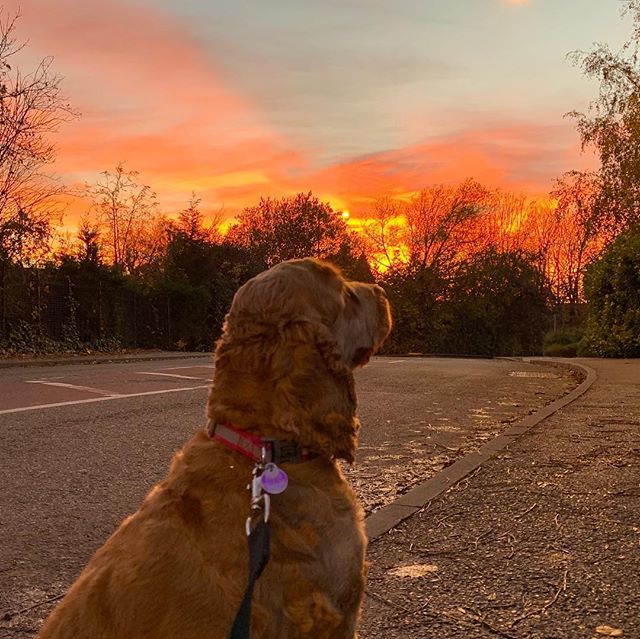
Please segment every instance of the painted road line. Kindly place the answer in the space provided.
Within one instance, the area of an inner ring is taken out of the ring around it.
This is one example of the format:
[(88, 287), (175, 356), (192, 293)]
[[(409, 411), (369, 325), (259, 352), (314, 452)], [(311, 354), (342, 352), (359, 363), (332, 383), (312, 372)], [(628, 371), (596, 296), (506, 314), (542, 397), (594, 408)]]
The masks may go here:
[(150, 372), (136, 371), (136, 374), (158, 376), (183, 379), (194, 380), (198, 380), (213, 381), (206, 378), (200, 377), (183, 375), (177, 374), (158, 372)]
[(67, 406), (78, 405), (99, 402), (128, 399), (138, 397), (180, 392), (202, 389), (208, 389), (210, 385), (201, 385), (197, 386), (171, 389), (159, 390), (128, 394), (115, 395), (78, 400), (31, 406), (0, 410), (0, 415), (32, 411)]
[(184, 369), (203, 368), (214, 369), (215, 367), (214, 365), (210, 364), (206, 365), (193, 365), (187, 366), (169, 367), (165, 367), (161, 370), (179, 370)]
[(119, 393), (85, 386), (59, 382), (55, 382), (40, 380), (25, 380), (25, 383), (34, 384), (39, 384), (76, 390), (85, 392), (89, 392), (109, 397), (116, 396), (116, 397), (122, 395)]

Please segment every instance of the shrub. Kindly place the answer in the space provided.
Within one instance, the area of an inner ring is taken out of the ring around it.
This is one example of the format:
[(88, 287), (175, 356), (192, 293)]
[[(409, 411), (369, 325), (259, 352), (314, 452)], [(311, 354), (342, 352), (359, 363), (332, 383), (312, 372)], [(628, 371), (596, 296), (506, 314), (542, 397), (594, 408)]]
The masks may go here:
[(569, 328), (554, 331), (550, 331), (545, 335), (543, 343), (543, 355), (551, 357), (576, 357), (578, 353), (579, 345), (585, 333), (579, 328)]
[(577, 353), (577, 357), (595, 357), (596, 355), (588, 341), (585, 336), (578, 344)]
[(611, 243), (600, 259), (589, 266), (586, 272), (584, 285), (589, 311), (585, 340), (585, 347), (598, 356), (607, 357), (640, 357), (640, 236), (637, 232), (627, 231)]
[(577, 357), (578, 343), (564, 344), (555, 343), (545, 346), (543, 351), (545, 356), (554, 357)]

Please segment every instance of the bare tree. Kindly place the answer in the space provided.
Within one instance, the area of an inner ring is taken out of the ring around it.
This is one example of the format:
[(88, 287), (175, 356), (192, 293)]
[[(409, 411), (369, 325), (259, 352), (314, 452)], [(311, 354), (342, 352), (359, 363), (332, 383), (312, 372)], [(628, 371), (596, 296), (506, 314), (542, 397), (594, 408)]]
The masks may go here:
[(455, 187), (438, 185), (424, 189), (412, 199), (406, 210), (407, 226), (407, 239), (411, 263), (422, 268), (432, 268), (439, 271), (445, 269), (461, 256), (473, 251), (480, 237), (478, 227), (476, 223), (487, 201), (488, 191), (474, 180), (468, 180)]
[(546, 274), (550, 287), (556, 299), (560, 299), (559, 293), (561, 286), (558, 279), (560, 275), (556, 266), (557, 228), (556, 203), (550, 198), (540, 198), (526, 202), (522, 222), (517, 235), (518, 244), (510, 250), (523, 250), (537, 258), (537, 264), (540, 271)]
[(0, 259), (28, 259), (36, 248), (46, 244), (50, 234), (52, 216), (62, 213), (58, 197), (64, 188), (54, 179), (43, 172), (44, 167), (54, 161), (56, 147), (48, 137), (76, 115), (67, 102), (61, 90), (61, 77), (52, 73), (52, 58), (45, 58), (33, 72), (25, 74), (13, 68), (12, 58), (25, 46), (17, 43), (14, 34), (18, 17), (8, 17), (0, 8)]
[(554, 219), (554, 236), (551, 247), (551, 251), (555, 273), (549, 273), (557, 283), (559, 296), (575, 308), (582, 299), (582, 280), (586, 264), (600, 252), (607, 240), (606, 226), (597, 206), (598, 198), (601, 192), (600, 180), (597, 174), (590, 172), (569, 171), (556, 181), (556, 186), (550, 194), (557, 202)]
[(478, 250), (485, 250), (491, 247), (495, 248), (500, 254), (526, 248), (527, 238), (524, 231), (530, 211), (526, 196), (519, 194), (511, 193), (496, 189), (487, 195), (484, 214), (478, 221)]
[(94, 207), (98, 213), (105, 240), (106, 255), (110, 262), (124, 271), (130, 273), (153, 260), (160, 248), (165, 234), (158, 226), (156, 196), (149, 186), (138, 183), (138, 172), (125, 170), (123, 164), (118, 164), (114, 172), (104, 171), (95, 185), (87, 186), (88, 195), (94, 199)]
[(362, 233), (369, 257), (374, 263), (376, 270), (383, 271), (406, 260), (406, 219), (404, 215), (404, 204), (389, 197), (383, 197), (376, 201), (370, 215), (362, 229)]

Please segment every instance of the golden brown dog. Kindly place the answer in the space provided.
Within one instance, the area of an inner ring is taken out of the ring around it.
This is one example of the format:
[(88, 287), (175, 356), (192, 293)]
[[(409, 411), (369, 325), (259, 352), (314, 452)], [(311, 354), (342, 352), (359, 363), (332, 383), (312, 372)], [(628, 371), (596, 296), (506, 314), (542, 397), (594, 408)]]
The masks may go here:
[[(337, 459), (353, 460), (358, 428), (352, 368), (365, 364), (389, 333), (391, 322), (388, 303), (380, 287), (346, 281), (334, 267), (314, 259), (285, 261), (246, 283), (236, 294), (216, 350), (214, 380), (206, 409), (211, 424), (227, 423), (262, 436), (292, 440), (318, 454), (312, 461), (283, 465), (290, 479), (287, 490), (271, 498), (271, 559), (256, 586), (253, 599), (252, 632), (253, 639), (353, 639), (365, 581), (363, 513), (337, 466)], [(127, 519), (94, 556), (40, 632), (39, 639), (226, 639), (247, 582), (247, 542), (244, 528), (249, 509), (248, 487), (254, 462), (200, 431), (175, 456), (167, 478), (152, 489), (138, 511)]]

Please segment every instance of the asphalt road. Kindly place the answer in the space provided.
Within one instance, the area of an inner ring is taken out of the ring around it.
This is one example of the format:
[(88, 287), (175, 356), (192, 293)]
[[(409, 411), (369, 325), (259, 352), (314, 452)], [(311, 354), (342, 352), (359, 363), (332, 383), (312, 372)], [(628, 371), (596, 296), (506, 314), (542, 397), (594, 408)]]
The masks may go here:
[[(203, 423), (207, 387), (213, 373), (210, 355), (200, 359), (2, 369), (0, 375), (0, 637), (30, 637), (53, 604), (42, 606), (3, 623), (1, 616), (62, 594), (90, 557), (126, 515), (135, 510), (150, 487), (165, 475), (171, 456)], [(576, 383), (568, 374), (549, 368), (502, 360), (376, 358), (356, 376), (363, 428), (357, 462), (347, 473), (368, 512), (385, 504), (499, 432), (502, 427), (562, 395)]]

